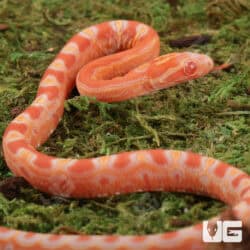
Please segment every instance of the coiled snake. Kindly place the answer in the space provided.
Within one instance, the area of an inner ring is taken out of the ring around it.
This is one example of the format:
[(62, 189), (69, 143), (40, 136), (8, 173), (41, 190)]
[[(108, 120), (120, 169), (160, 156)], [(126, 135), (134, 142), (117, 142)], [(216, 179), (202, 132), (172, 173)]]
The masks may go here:
[[(46, 70), (39, 85), (36, 97), (32, 104), (13, 120), (6, 129), (3, 138), (3, 147), (5, 159), (10, 169), (15, 175), (24, 177), (33, 187), (48, 193), (68, 197), (92, 197), (140, 191), (184, 191), (202, 194), (217, 198), (232, 206), (233, 211), (237, 218), (241, 219), (246, 226), (250, 227), (250, 177), (236, 168), (215, 159), (188, 152), (158, 149), (128, 152), (88, 159), (67, 159), (52, 157), (36, 151), (37, 147), (46, 140), (56, 127), (63, 113), (65, 99), (76, 83), (78, 89), (81, 95), (94, 96), (97, 100), (109, 102), (120, 101), (142, 95), (183, 82), (200, 77), (210, 72), (214, 67), (212, 59), (206, 55), (187, 52), (181, 53), (172, 53), (158, 57), (160, 44), (158, 35), (150, 26), (134, 21), (119, 20), (101, 23), (83, 30), (70, 39)], [(82, 250), (189, 250), (193, 249), (200, 250), (206, 249), (206, 245), (202, 241), (202, 226), (199, 224), (174, 232), (143, 236), (123, 236), (111, 235), (103, 236), (81, 235), (57, 235), (26, 232), (0, 227), (0, 250), (46, 250), (50, 249), (63, 250), (67, 249)]]

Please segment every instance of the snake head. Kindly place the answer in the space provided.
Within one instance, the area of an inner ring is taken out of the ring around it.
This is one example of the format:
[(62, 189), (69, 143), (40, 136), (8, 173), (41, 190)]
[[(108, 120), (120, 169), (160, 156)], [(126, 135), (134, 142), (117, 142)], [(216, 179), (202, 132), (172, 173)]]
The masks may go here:
[(158, 57), (158, 58), (154, 59), (152, 63), (148, 72), (148, 76), (151, 80), (155, 88), (155, 89), (159, 89), (171, 86), (172, 85), (201, 77), (207, 74), (213, 70), (214, 66), (213, 60), (208, 56), (204, 54), (193, 53), (189, 52), (184, 52), (182, 53), (172, 53)]
[(207, 74), (212, 71), (213, 67), (214, 69), (214, 64), (212, 59), (208, 56), (204, 54), (200, 54), (196, 53), (185, 52), (183, 55), (184, 59), (180, 61), (182, 62), (184, 76), (186, 76), (191, 79), (197, 78)]

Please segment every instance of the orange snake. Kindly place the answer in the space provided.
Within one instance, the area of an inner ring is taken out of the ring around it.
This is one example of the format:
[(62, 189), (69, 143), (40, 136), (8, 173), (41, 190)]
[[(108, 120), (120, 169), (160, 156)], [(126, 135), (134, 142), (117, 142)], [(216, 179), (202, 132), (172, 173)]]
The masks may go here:
[[(197, 193), (217, 198), (232, 206), (233, 211), (237, 218), (241, 219), (246, 226), (250, 227), (250, 180), (247, 174), (234, 167), (215, 159), (188, 152), (158, 149), (154, 150), (144, 150), (129, 152), (89, 159), (67, 159), (52, 157), (36, 151), (36, 147), (42, 144), (54, 130), (62, 117), (65, 99), (76, 83), (78, 89), (81, 95), (92, 96), (101, 101), (111, 102), (120, 101), (142, 95), (202, 76), (212, 71), (214, 67), (212, 59), (206, 55), (187, 52), (179, 53), (172, 53), (158, 57), (160, 44), (158, 35), (150, 26), (134, 21), (119, 20), (101, 23), (83, 30), (70, 39), (46, 70), (40, 83), (36, 97), (32, 104), (13, 120), (6, 129), (3, 138), (3, 147), (5, 159), (10, 169), (15, 175), (24, 177), (33, 187), (48, 193), (68, 197), (92, 197), (140, 191), (183, 191)], [(74, 250), (195, 250), (205, 250), (207, 245), (202, 242), (202, 228), (200, 224), (173, 232), (143, 236), (93, 235), (57, 235), (26, 232), (0, 227), (0, 250), (63, 250), (67, 249)]]

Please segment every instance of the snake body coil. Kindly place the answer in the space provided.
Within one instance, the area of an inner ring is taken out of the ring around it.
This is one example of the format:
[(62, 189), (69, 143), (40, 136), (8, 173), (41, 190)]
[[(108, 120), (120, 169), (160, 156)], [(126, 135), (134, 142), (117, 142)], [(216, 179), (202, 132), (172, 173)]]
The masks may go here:
[[(181, 53), (173, 53), (158, 57), (160, 44), (158, 35), (152, 28), (144, 24), (133, 21), (120, 20), (102, 23), (83, 30), (74, 36), (59, 53), (46, 71), (39, 85), (37, 96), (30, 106), (10, 123), (3, 136), (3, 145), (4, 155), (8, 166), (15, 175), (24, 177), (33, 187), (48, 193), (68, 197), (92, 197), (140, 191), (184, 191), (202, 194), (217, 198), (231, 205), (234, 213), (246, 226), (250, 226), (250, 180), (248, 175), (233, 167), (218, 160), (189, 152), (157, 149), (129, 152), (89, 159), (67, 159), (52, 157), (37, 151), (36, 148), (44, 142), (55, 129), (63, 113), (65, 99), (75, 85), (75, 81), (80, 94), (95, 97), (99, 100), (110, 102), (121, 101), (174, 85), (188, 80), (200, 77), (210, 72), (213, 68), (213, 62), (211, 58), (205, 55), (187, 52)], [(129, 250), (202, 250), (206, 247), (202, 240), (202, 226), (199, 224), (174, 232), (143, 236), (109, 236), (57, 235), (26, 232), (0, 227), (0, 250), (66, 250)]]

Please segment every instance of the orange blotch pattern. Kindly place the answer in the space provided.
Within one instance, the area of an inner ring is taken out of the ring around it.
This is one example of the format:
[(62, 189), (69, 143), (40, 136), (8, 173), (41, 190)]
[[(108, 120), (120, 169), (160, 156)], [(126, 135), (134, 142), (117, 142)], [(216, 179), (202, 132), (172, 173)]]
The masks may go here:
[(81, 159), (83, 160), (79, 160), (71, 166), (69, 168), (70, 172), (77, 174), (80, 174), (84, 172), (93, 170), (94, 169), (94, 165), (92, 161), (93, 160), (87, 159)]
[(250, 186), (249, 186), (245, 188), (241, 191), (240, 197), (241, 196), (242, 197), (249, 191), (250, 193)]
[(19, 140), (11, 142), (8, 143), (8, 147), (11, 152), (15, 154), (18, 150), (25, 147), (26, 149), (26, 141), (24, 139), (20, 139), (22, 140)]
[(57, 59), (59, 59), (63, 60), (65, 64), (68, 69), (72, 67), (76, 61), (76, 57), (73, 55), (60, 53), (57, 57)]
[(216, 176), (220, 178), (224, 177), (225, 174), (229, 167), (228, 164), (222, 163), (221, 163), (215, 168), (214, 172)]
[(55, 77), (56, 77), (57, 81), (60, 83), (64, 83), (65, 79), (65, 73), (60, 71), (56, 71), (58, 70), (48, 68), (45, 72), (41, 80), (42, 81), (49, 75), (51, 75)]
[(91, 240), (92, 236), (86, 235), (81, 235), (77, 237), (77, 241), (83, 242)]
[(241, 181), (246, 178), (249, 179), (249, 176), (247, 174), (243, 173), (244, 174), (241, 174), (235, 178), (232, 182), (232, 184), (234, 188), (238, 187)]
[(119, 236), (111, 235), (106, 237), (105, 237), (104, 241), (108, 243), (113, 243), (119, 240)]
[(37, 94), (38, 96), (44, 94), (46, 94), (47, 95), (49, 100), (52, 100), (58, 97), (59, 95), (59, 91), (58, 87), (54, 86), (48, 86), (46, 87), (39, 87), (38, 94)]
[(80, 52), (82, 52), (88, 48), (90, 44), (90, 41), (86, 38), (83, 37), (79, 35), (77, 35), (73, 37), (70, 41), (74, 42), (78, 45)]
[(63, 236), (52, 234), (54, 235), (50, 235), (48, 239), (50, 241), (59, 241), (62, 237)]
[(41, 114), (41, 112), (44, 110), (42, 109), (44, 108), (40, 107), (31, 106), (29, 107), (25, 110), (25, 113), (29, 114), (30, 117), (34, 120), (39, 118)]
[(53, 158), (49, 156), (41, 154), (42, 153), (36, 153), (36, 160), (35, 158), (34, 163), (37, 167), (42, 168), (50, 168), (52, 165), (52, 160)]
[(134, 236), (132, 239), (132, 241), (137, 243), (145, 241), (147, 238), (146, 236)]
[(168, 163), (168, 161), (166, 157), (165, 152), (164, 150), (150, 150), (149, 152), (154, 161), (155, 162), (160, 165), (164, 165)]
[(128, 166), (130, 162), (130, 160), (128, 156), (131, 154), (127, 152), (128, 153), (123, 153), (118, 155), (118, 156), (115, 160), (114, 164), (114, 168), (121, 169), (119, 168), (124, 168)]
[(28, 127), (26, 127), (28, 126), (24, 124), (12, 123), (7, 127), (6, 131), (5, 129), (5, 134), (6, 136), (8, 132), (14, 130), (19, 132), (23, 134), (26, 132)]
[(199, 168), (201, 164), (201, 156), (190, 152), (188, 153), (187, 154), (187, 158), (185, 162), (186, 166), (190, 167), (191, 168)]

